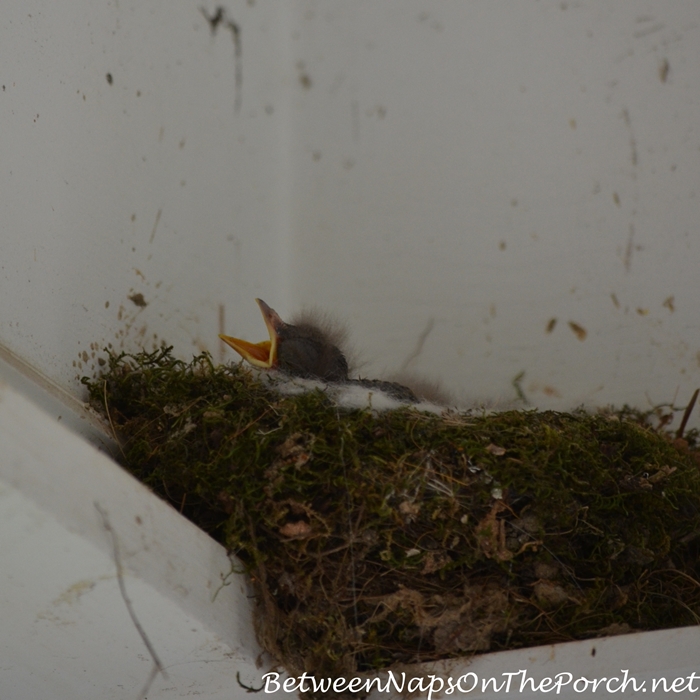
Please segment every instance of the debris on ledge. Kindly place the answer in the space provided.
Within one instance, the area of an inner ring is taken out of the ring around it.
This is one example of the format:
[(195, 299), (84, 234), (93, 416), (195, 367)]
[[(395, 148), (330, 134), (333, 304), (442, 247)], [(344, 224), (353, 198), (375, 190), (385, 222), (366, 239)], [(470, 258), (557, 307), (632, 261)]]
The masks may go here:
[(84, 378), (93, 406), (107, 418), (122, 446), (124, 467), (236, 555), (251, 578), (257, 594), (257, 633), (263, 646), (293, 674), (347, 675), (409, 663), (628, 632), (698, 624), (700, 620), (700, 461), (696, 430), (677, 440), (646, 424), (650, 415), (627, 408), (593, 414), (522, 411), (488, 413), (425, 412), (405, 403), (384, 411), (342, 407), (321, 381), (304, 391), (279, 393), (275, 378), (238, 366), (214, 366), (207, 353), (183, 363), (163, 348), (151, 354), (111, 355), (106, 372), (96, 380)]

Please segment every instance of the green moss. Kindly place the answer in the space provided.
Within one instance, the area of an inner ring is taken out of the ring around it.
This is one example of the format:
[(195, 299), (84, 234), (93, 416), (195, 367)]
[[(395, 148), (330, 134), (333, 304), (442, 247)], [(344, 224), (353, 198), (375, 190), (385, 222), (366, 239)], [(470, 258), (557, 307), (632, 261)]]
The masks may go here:
[(261, 643), (293, 672), (339, 675), (385, 667), (393, 663), (423, 661), (493, 650), (560, 642), (628, 629), (646, 630), (695, 624), (699, 622), (700, 475), (693, 433), (686, 442), (675, 442), (647, 425), (648, 415), (627, 408), (599, 414), (513, 411), (490, 415), (447, 413), (441, 417), (407, 408), (383, 413), (337, 409), (321, 391), (282, 397), (241, 366), (214, 366), (206, 353), (184, 364), (166, 349), (150, 354), (111, 356), (107, 371), (99, 380), (84, 379), (94, 405), (107, 415), (122, 445), (124, 466), (241, 558), (258, 594), (257, 625)]

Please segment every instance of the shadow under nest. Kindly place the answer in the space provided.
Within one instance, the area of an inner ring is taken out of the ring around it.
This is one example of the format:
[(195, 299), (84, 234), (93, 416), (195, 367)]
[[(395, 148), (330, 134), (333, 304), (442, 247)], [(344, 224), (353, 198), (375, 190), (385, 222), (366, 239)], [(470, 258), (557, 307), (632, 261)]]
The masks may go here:
[(594, 414), (526, 411), (428, 414), (409, 407), (380, 413), (336, 408), (321, 390), (285, 397), (254, 373), (239, 366), (215, 366), (205, 353), (187, 363), (174, 359), (169, 348), (150, 353), (111, 355), (105, 373), (95, 381), (84, 377), (93, 406), (107, 416), (122, 446), (122, 465), (237, 556), (244, 565), (257, 593), (256, 625), (260, 643), (294, 675), (345, 676), (392, 666), (632, 631), (700, 624), (700, 477), (696, 430), (677, 441), (645, 424), (649, 415), (629, 409)]

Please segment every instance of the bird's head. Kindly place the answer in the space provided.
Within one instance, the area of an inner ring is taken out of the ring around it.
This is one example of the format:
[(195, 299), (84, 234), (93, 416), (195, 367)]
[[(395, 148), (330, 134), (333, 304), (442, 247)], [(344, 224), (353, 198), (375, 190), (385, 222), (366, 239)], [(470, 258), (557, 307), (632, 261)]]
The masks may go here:
[(319, 325), (305, 321), (300, 322), (295, 325), (285, 323), (273, 309), (260, 299), (256, 299), (266, 325), (270, 340), (254, 343), (223, 335), (218, 336), (251, 364), (262, 369), (275, 368), (295, 376), (321, 379), (327, 381), (344, 381), (348, 379), (348, 363), (342, 352), (334, 343), (329, 333)]

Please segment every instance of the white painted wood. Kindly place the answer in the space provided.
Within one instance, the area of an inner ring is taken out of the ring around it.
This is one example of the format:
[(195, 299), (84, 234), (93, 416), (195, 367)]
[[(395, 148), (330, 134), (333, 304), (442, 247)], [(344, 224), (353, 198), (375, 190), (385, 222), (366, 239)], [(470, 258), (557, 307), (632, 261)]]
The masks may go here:
[(255, 665), (260, 652), (251, 627), (251, 592), (243, 576), (231, 572), (233, 564), (221, 547), (110, 460), (3, 383), (0, 387), (0, 506), (0, 697), (18, 699), (137, 698), (151, 671), (152, 659), (133, 623), (120, 594), (110, 534), (106, 531), (96, 504), (107, 514), (108, 521), (117, 538), (127, 594), (140, 622), (167, 671), (168, 679), (156, 678), (148, 694), (149, 698), (179, 697), (188, 693), (222, 699), (250, 697), (237, 683), (237, 672), (243, 683), (257, 685), (261, 672)]
[[(700, 696), (700, 669), (697, 652), (700, 641), (700, 627), (687, 628), (634, 634), (477, 656), (470, 661), (456, 660), (406, 669), (406, 678), (416, 677), (423, 680), (425, 690), (432, 684), (434, 691), (432, 697), (481, 698), (492, 700), (498, 698), (517, 697), (526, 700), (552, 696), (565, 699), (606, 697), (645, 698), (656, 696), (690, 698)], [(369, 700), (397, 700), (402, 697), (399, 693), (378, 692), (374, 690)], [(429, 692), (418, 693), (415, 698), (429, 697)], [(452, 681), (453, 693), (446, 693)], [(439, 693), (442, 679), (444, 694)]]
[(107, 421), (97, 412), (48, 377), (2, 346), (0, 346), (0, 380), (22, 394), (75, 433), (80, 434), (97, 448), (113, 456), (117, 453), (118, 447)]
[(254, 333), (260, 318), (253, 297), (281, 297), (285, 286), (284, 246), (278, 243), (286, 237), (286, 102), (287, 10), (283, 4), (228, 2), (228, 15), (242, 28), (242, 84), (237, 88), (233, 34), (224, 25), (213, 35), (200, 7), (213, 14), (216, 5), (192, 1), (173, 3), (167, 0), (110, 2), (31, 0), (6, 5), (0, 19), (0, 122), (4, 131), (0, 143), (0, 344), (72, 393), (82, 395), (80, 376), (97, 371), (104, 346), (133, 350), (167, 341), (186, 357), (207, 347), (219, 358), (219, 320), (222, 307), (228, 328)]
[[(521, 387), (536, 406), (555, 408), (627, 402), (643, 408), (667, 400), (683, 405), (700, 382), (697, 310), (700, 239), (697, 234), (700, 169), (697, 105), (700, 98), (700, 23), (695, 0), (443, 0), (288, 0), (231, 0), (214, 36), (198, 2), (111, 2), (30, 0), (4, 4), (0, 19), (0, 492), (0, 696), (14, 698), (135, 697), (151, 666), (118, 593), (109, 543), (93, 502), (103, 504), (123, 546), (129, 595), (172, 677), (155, 681), (149, 696), (237, 697), (236, 670), (247, 684), (258, 678), (243, 581), (210, 595), (229, 563), (222, 550), (59, 423), (109, 451), (110, 437), (84, 412), (81, 375), (99, 372), (104, 346), (131, 351), (171, 342), (182, 358), (207, 348), (218, 361), (231, 358), (216, 338), (221, 330), (258, 341), (266, 335), (252, 298), (261, 296), (285, 317), (304, 304), (322, 305), (350, 323), (366, 377), (404, 368), (439, 380), (462, 399), (514, 399), (513, 377), (524, 371)], [(587, 672), (689, 670), (695, 629), (605, 640), (606, 660), (587, 658), (587, 644), (479, 658), (474, 669), (531, 668), (549, 674), (551, 654)], [(238, 57), (227, 21), (241, 29)], [(43, 414), (14, 390), (39, 403)]]
[[(697, 301), (700, 291), (698, 217), (700, 210), (700, 137), (695, 106), (700, 96), (700, 24), (693, 0), (524, 0), (307, 2), (294, 18), (294, 64), (311, 85), (292, 92), (291, 282), (294, 292), (290, 304), (321, 302), (350, 321), (369, 375), (402, 367), (439, 379), (463, 398), (514, 399), (513, 379), (523, 370), (522, 389), (537, 406), (560, 409), (624, 401), (645, 408), (668, 400), (684, 406), (700, 382)], [(586, 330), (585, 340), (579, 340), (569, 321)], [(281, 304), (266, 299), (282, 314)]]

